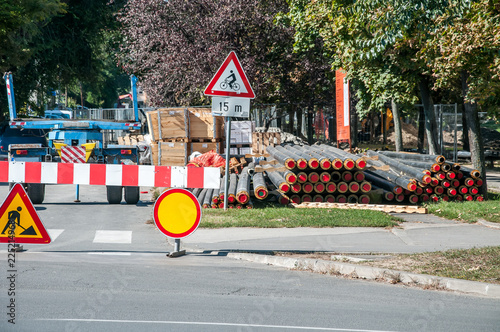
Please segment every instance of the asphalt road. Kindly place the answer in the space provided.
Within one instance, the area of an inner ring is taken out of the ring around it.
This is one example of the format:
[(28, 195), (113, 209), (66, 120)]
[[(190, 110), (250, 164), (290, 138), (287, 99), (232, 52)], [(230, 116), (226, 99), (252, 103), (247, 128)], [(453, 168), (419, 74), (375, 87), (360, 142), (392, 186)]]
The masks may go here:
[[(0, 286), (0, 305), (4, 311), (0, 319), (0, 331), (274, 331), (498, 331), (500, 326), (500, 301), (437, 291), (432, 291), (288, 270), (240, 261), (217, 255), (193, 253), (177, 258), (166, 258), (165, 253), (171, 249), (160, 232), (146, 221), (151, 218), (152, 204), (146, 203), (114, 206), (106, 204), (104, 187), (81, 187), (81, 203), (74, 203), (74, 186), (48, 186), (45, 204), (36, 206), (40, 217), (54, 240), (51, 244), (42, 246), (25, 245), (27, 251), (16, 254), (15, 296), (7, 295), (12, 285), (8, 271), (6, 245), (2, 245), (0, 264), (5, 271)], [(11, 298), (15, 299), (15, 325), (8, 322)], [(7, 187), (0, 187), (0, 196), (7, 196)]]

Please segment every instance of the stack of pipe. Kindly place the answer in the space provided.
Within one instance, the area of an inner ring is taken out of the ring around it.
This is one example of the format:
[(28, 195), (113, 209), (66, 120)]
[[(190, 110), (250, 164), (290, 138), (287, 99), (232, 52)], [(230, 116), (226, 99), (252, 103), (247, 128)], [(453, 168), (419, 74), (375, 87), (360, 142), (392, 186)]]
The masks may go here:
[[(396, 183), (402, 187), (405, 198), (409, 203), (417, 203), (431, 201), (438, 201), (441, 199), (447, 201), (469, 201), (476, 200), (481, 201), (485, 198), (479, 194), (479, 188), (483, 183), (480, 172), (476, 170), (465, 168), (459, 164), (446, 162), (445, 156), (439, 155), (428, 155), (408, 153), (402, 153), (383, 151), (378, 152), (368, 151), (368, 156), (378, 159), (378, 161), (370, 160), (370, 164), (378, 166), (382, 164), (388, 165), (392, 172), (386, 172), (385, 177), (387, 181), (395, 185)], [(411, 181), (413, 185), (405, 188), (402, 185), (401, 178)], [(379, 176), (384, 172), (380, 170), (368, 171)], [(382, 188), (388, 190), (390, 186), (386, 184)], [(378, 183), (371, 179), (373, 184), (380, 187)], [(389, 179), (389, 173), (393, 177)]]
[(308, 202), (324, 202), (357, 203), (369, 204), (370, 200), (369, 193), (372, 187), (365, 177), (364, 170), (366, 163), (364, 159), (327, 145), (311, 146), (286, 145), (282, 146), (271, 147), (266, 150), (271, 157), (282, 164), (294, 181), (281, 174), (281, 178), (277, 179), (273, 172), (265, 172), (284, 198), (287, 198), (295, 203)]

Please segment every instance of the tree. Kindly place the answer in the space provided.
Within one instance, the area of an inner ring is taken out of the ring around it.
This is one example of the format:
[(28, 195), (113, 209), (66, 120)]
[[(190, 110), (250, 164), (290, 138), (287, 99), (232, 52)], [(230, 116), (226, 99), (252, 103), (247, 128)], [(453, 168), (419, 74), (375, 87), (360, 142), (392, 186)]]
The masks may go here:
[(275, 14), (288, 9), (285, 0), (249, 1), (219, 0), (215, 1), (201, 0), (187, 2), (179, 0), (161, 1), (145, 0), (129, 2), (119, 17), (123, 39), (119, 57), (120, 65), (128, 72), (138, 75), (153, 105), (180, 105), (208, 103), (209, 99), (203, 96), (203, 91), (229, 52), (234, 50), (238, 56), (256, 94), (255, 104), (274, 103), (294, 103), (310, 100), (332, 99), (333, 86), (328, 76), (329, 66), (322, 57), (292, 54), (293, 29), (275, 22)]
[[(461, 88), (464, 101), (466, 122), (472, 161), (475, 168), (479, 169), (482, 174), (486, 172), (483, 147), (477, 111), (479, 106), (488, 109), (498, 110), (500, 105), (500, 2), (482, 0), (472, 4), (471, 10), (461, 17), (454, 20), (452, 24), (444, 25), (427, 40), (425, 46), (419, 54), (421, 59), (425, 59), (428, 69), (436, 79), (434, 88), (452, 88), (457, 82), (461, 82)], [(487, 194), (486, 180), (481, 193)], [(445, 20), (441, 16), (438, 21)]]
[(0, 3), (0, 43), (2, 46), (0, 49), (0, 72), (4, 72), (13, 68), (24, 64), (33, 55), (32, 41), (40, 32), (42, 27), (55, 15), (64, 11), (64, 5), (58, 0), (5, 0)]
[[(73, 96), (73, 104), (80, 104), (80, 85), (83, 89), (84, 103), (87, 96), (93, 102), (93, 106), (101, 106), (105, 102), (112, 103), (112, 94), (115, 100), (119, 92), (115, 91), (109, 91), (110, 87), (114, 87), (115, 78), (120, 76), (119, 68), (113, 63), (111, 37), (115, 32), (117, 23), (113, 16), (122, 6), (123, 1), (93, 0), (86, 1), (74, 0), (67, 0), (62, 3), (65, 10), (38, 25), (37, 33), (32, 35), (29, 40), (25, 40), (25, 48), (29, 50), (29, 56), (21, 63), (13, 63), (10, 68), (14, 76), (17, 105), (21, 108), (28, 105), (41, 112), (52, 91), (59, 90), (63, 91), (68, 90), (69, 94)], [(19, 6), (21, 12), (28, 11), (34, 0), (30, 1), (26, 0), (21, 2)], [(55, 1), (44, 0), (39, 3), (57, 3)], [(131, 86), (127, 82), (126, 87)]]
[(317, 0), (312, 2), (304, 0), (290, 0), (290, 14), (293, 25), (296, 29), (296, 48), (307, 48), (311, 37), (321, 35), (328, 50), (334, 68), (343, 68), (351, 79), (357, 83), (357, 92), (359, 100), (357, 110), (361, 117), (372, 109), (380, 108), (387, 100), (393, 100), (399, 104), (414, 103), (414, 91), (419, 88), (426, 115), (426, 129), (429, 145), (429, 152), (434, 154), (437, 150), (435, 124), (430, 87), (432, 82), (431, 77), (422, 70), (424, 61), (419, 61), (416, 55), (429, 33), (437, 29), (436, 18), (445, 15), (447, 19), (439, 23), (444, 24), (462, 14), (462, 9), (466, 7), (467, 2), (459, 2), (455, 6), (441, 0), (411, 1), (394, 0), (388, 1), (374, 0), (356, 1)]

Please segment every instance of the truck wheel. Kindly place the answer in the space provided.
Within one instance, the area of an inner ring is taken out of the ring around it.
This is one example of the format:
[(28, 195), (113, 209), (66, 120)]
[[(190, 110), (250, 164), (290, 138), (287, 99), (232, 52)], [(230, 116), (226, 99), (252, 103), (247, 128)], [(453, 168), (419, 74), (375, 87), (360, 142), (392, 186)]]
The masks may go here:
[(124, 187), (124, 197), (127, 204), (137, 204), (140, 198), (140, 188), (138, 187)]
[(107, 199), (109, 204), (120, 204), (122, 199), (122, 187), (120, 186), (106, 186), (107, 192)]
[(31, 200), (33, 204), (42, 204), (44, 200), (45, 192), (45, 184), (40, 184), (31, 183), (27, 184), (27, 193)]

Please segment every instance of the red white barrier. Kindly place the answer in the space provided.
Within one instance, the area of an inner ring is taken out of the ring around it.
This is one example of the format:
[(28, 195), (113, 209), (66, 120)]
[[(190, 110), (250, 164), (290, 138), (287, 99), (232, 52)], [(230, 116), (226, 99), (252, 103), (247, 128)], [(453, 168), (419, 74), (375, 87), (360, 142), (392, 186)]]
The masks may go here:
[(0, 161), (0, 182), (40, 183), (53, 184), (111, 185), (122, 186), (176, 187), (181, 188), (220, 188), (220, 169), (212, 167), (188, 167), (109, 164), (69, 163), (35, 162), (16, 162)]

